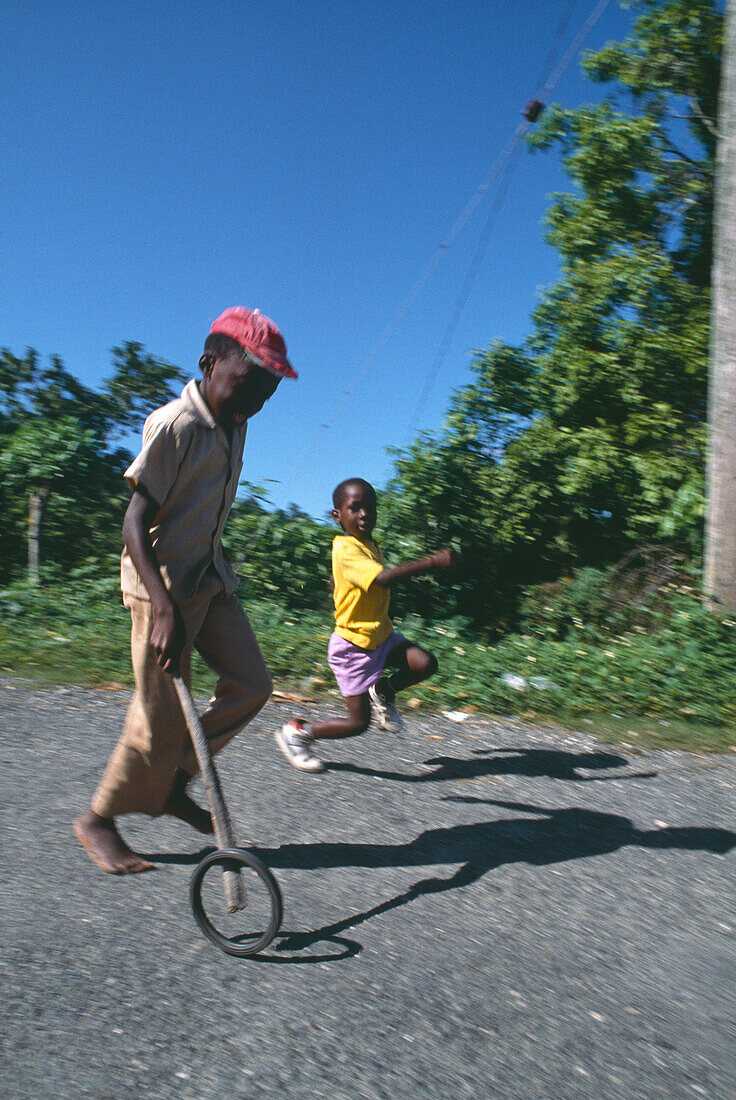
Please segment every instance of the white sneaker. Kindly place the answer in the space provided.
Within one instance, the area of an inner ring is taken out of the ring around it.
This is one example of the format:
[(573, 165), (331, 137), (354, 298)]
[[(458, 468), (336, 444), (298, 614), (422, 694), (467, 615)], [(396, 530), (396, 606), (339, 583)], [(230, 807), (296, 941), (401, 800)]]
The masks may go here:
[(394, 702), (391, 702), (379, 692), (376, 684), (369, 686), (368, 692), (371, 705), (380, 727), (391, 732), (398, 733), (405, 729), (405, 724)]
[(302, 723), (298, 721), (291, 721), (275, 731), (275, 740), (286, 758), (292, 765), (300, 770), (313, 773), (325, 771), (325, 764), (310, 751), (313, 740), (302, 728)]

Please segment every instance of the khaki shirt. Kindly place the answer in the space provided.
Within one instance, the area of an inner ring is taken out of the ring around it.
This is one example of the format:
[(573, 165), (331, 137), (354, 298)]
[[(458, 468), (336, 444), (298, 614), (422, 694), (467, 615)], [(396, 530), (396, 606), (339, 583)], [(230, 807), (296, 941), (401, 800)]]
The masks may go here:
[[(163, 579), (175, 600), (185, 601), (194, 595), (205, 574), (211, 567), (221, 580), (225, 592), (232, 593), (236, 582), (235, 575), (222, 550), (221, 535), (239, 483), (247, 424), (233, 428), (231, 442), (212, 416), (195, 380), (190, 380), (182, 392), (181, 397), (154, 411), (145, 421), (142, 450), (124, 474), (131, 488), (142, 487), (159, 506), (150, 535)], [(144, 599), (150, 598), (125, 547), (121, 562), (121, 585), (123, 593)]]

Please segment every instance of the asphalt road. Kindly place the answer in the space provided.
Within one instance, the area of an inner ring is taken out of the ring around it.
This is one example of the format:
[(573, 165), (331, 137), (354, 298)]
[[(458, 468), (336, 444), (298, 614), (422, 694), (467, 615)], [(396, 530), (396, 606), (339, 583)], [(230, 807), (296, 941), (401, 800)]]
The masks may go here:
[(2, 984), (0, 1028), (3, 1062), (0, 1096), (14, 1100), (162, 1098), (221, 1100), (225, 1097), (350, 1098), (736, 1098), (736, 754), (707, 757), (600, 747), (590, 736), (502, 721), (453, 723), (442, 716), (414, 720), (403, 738), (377, 732), (327, 747), (330, 769), (322, 776), (305, 776), (286, 765), (270, 733), (294, 707), (273, 702), (219, 759), (223, 783), (240, 838), (272, 867), (282, 886), (286, 909), (281, 933), (261, 958), (242, 962), (222, 954), (199, 934), (188, 904), (188, 880), (204, 846), (201, 837), (172, 820), (127, 819), (123, 832), (134, 847), (157, 858), (156, 871), (126, 878), (107, 877), (90, 864), (71, 833), (70, 820), (87, 802), (122, 723), (127, 694), (71, 689), (32, 690), (2, 682), (0, 827), (2, 838)]

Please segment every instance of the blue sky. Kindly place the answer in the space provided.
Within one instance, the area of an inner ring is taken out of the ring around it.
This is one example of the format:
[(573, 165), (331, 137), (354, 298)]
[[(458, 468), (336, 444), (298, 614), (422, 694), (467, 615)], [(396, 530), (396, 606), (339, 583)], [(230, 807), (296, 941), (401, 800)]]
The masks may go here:
[[(0, 77), (0, 175), (2, 179), (0, 343), (20, 355), (31, 345), (43, 356), (59, 353), (68, 369), (94, 387), (110, 372), (110, 348), (130, 339), (197, 376), (197, 361), (212, 320), (228, 305), (257, 306), (280, 325), (300, 380), (286, 382), (249, 428), (244, 477), (266, 483), (275, 506), (292, 501), (318, 518), (326, 514), (333, 486), (346, 476), (361, 475), (381, 487), (392, 472), (388, 446), (407, 446), (418, 429), (439, 430), (452, 392), (470, 380), (470, 352), (495, 340), (522, 341), (539, 294), (557, 275), (557, 256), (542, 240), (550, 193), (569, 188), (556, 155), (521, 151), (494, 224), (490, 244), (428, 397), (419, 401), (497, 194), (491, 187), (391, 337), (372, 360), (376, 343), (519, 124), (521, 110), (551, 72), (595, 6), (594, 0), (307, 0), (109, 0), (49, 2), (7, 0), (3, 6), (4, 57)], [(551, 98), (568, 106), (599, 99), (604, 92), (581, 77), (578, 57), (568, 68)], [(612, 0), (585, 44), (590, 50), (627, 33), (633, 16)], [(563, 37), (555, 37), (562, 14), (570, 17)]]

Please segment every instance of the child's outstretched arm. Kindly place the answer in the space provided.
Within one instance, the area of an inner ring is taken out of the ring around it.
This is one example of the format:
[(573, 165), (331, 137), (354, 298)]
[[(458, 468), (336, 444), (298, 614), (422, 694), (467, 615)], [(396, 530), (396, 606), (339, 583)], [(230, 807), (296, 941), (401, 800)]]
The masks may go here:
[(149, 595), (154, 613), (154, 626), (151, 636), (151, 645), (156, 653), (157, 661), (163, 670), (173, 674), (177, 670), (185, 639), (184, 629), (179, 611), (163, 581), (151, 541), (150, 529), (160, 506), (144, 492), (140, 486), (133, 491), (123, 522), (123, 537), (132, 561)]
[(443, 569), (455, 569), (459, 563), (459, 556), (456, 551), (449, 548), (444, 548), (426, 557), (384, 569), (378, 574), (373, 583), (388, 587), (395, 583), (409, 578), (418, 575)]

